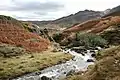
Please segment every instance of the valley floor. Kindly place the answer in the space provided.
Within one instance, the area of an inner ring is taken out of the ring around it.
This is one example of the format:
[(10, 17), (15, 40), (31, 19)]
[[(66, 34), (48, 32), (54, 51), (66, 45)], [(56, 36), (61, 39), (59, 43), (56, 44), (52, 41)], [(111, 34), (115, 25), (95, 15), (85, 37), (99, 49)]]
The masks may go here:
[(0, 57), (0, 80), (6, 80), (6, 79), (15, 77), (23, 75), (29, 73), (39, 71), (47, 67), (51, 67), (50, 66), (64, 62), (72, 58), (72, 56), (68, 54), (65, 54), (61, 52), (55, 52), (47, 51), (43, 51), (45, 52), (31, 54), (27, 54), (21, 55), (14, 57), (8, 58)]

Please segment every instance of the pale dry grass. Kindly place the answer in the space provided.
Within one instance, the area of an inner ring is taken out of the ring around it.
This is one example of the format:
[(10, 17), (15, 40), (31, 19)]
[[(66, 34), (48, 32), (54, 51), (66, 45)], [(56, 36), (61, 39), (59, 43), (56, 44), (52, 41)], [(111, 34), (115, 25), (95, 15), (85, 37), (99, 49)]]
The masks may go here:
[(65, 61), (70, 59), (71, 57), (72, 59), (72, 56), (68, 54), (63, 54), (62, 52), (58, 52), (54, 53), (49, 51), (44, 51), (46, 52), (38, 53), (30, 54), (26, 54), (19, 56), (8, 58), (0, 57), (0, 80), (3, 79), (1, 80), (7, 79), (13, 77), (19, 76), (24, 74), (27, 73), (38, 71), (39, 71), (44, 68), (57, 64), (60, 62), (65, 62)]

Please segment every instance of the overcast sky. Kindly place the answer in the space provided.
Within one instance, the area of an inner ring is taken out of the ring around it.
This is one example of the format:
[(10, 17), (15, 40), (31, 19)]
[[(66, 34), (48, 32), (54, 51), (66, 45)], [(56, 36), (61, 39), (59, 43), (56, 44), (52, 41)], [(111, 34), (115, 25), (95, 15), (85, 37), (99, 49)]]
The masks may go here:
[(0, 8), (0, 14), (2, 15), (6, 15), (11, 16), (20, 20), (41, 20), (39, 21), (44, 20), (52, 20), (65, 16), (76, 13), (76, 12), (87, 9), (92, 10), (99, 11), (103, 11), (109, 8), (112, 8), (117, 6), (120, 5), (120, 0), (1, 0), (0, 3), (1, 1)]

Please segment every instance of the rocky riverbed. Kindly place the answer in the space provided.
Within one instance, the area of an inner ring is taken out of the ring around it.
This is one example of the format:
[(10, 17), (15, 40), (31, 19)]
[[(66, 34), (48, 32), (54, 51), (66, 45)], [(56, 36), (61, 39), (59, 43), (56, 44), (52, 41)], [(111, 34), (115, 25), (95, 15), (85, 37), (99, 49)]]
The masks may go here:
[(94, 64), (95, 58), (93, 57), (98, 50), (87, 50), (81, 53), (79, 53), (76, 51), (69, 49), (67, 50), (62, 50), (65, 54), (68, 53), (74, 56), (74, 58), (70, 60), (65, 63), (60, 64), (50, 67), (47, 68), (39, 72), (37, 72), (29, 74), (19, 77), (15, 79), (12, 80), (57, 80), (64, 79), (64, 78), (72, 73), (82, 71), (86, 71), (88, 66)]

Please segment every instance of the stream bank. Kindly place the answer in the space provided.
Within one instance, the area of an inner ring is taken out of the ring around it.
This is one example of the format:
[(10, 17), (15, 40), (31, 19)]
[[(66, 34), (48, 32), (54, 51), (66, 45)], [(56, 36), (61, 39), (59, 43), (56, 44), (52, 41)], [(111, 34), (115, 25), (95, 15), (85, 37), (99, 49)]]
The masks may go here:
[(87, 50), (81, 53), (78, 53), (73, 50), (69, 49), (65, 50), (61, 50), (66, 54), (70, 54), (74, 56), (74, 58), (69, 60), (70, 61), (66, 61), (66, 63), (59, 64), (51, 67), (49, 67), (39, 72), (37, 72), (29, 74), (19, 77), (15, 79), (12, 80), (60, 80), (66, 78), (66, 76), (70, 75), (72, 73), (82, 71), (86, 71), (88, 66), (91, 65), (93, 65), (95, 60), (95, 59), (92, 55), (96, 53), (97, 52), (99, 51), (97, 50)]
[(101, 51), (100, 52), (98, 56), (97, 55), (95, 65), (91, 66), (86, 72), (83, 73), (85, 74), (81, 74), (80, 72), (76, 74), (70, 75), (66, 78), (64, 79), (67, 80), (120, 80), (120, 45), (118, 46), (112, 46), (109, 48), (105, 49)]

